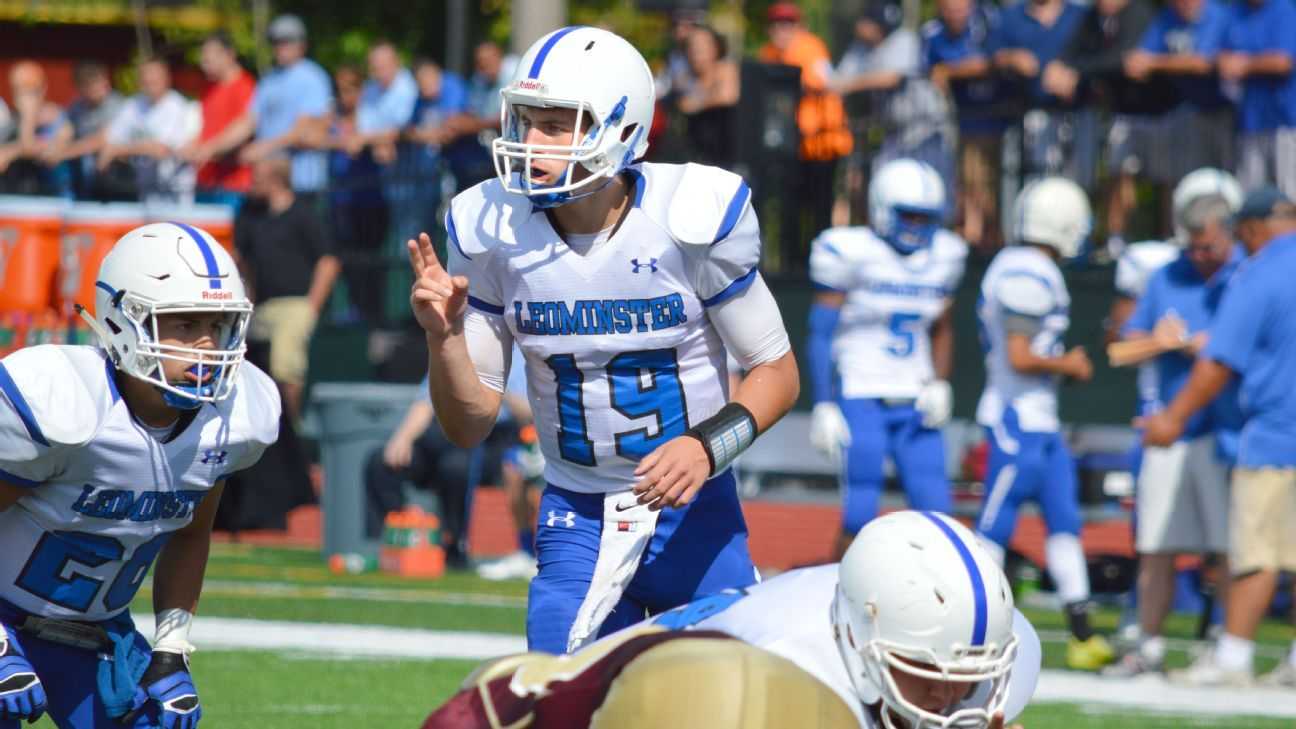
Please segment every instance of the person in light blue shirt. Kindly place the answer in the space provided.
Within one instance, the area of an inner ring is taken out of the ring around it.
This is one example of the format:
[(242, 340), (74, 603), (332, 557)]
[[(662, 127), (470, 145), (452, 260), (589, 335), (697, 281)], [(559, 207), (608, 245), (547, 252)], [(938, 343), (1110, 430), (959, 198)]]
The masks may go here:
[[(1151, 447), (1144, 451), (1137, 476), (1135, 541), (1139, 559), (1138, 602), (1140, 635), (1137, 647), (1104, 672), (1107, 676), (1126, 677), (1163, 670), (1166, 647), (1161, 631), (1174, 594), (1175, 560), (1180, 553), (1225, 554), (1228, 546), (1228, 471), (1218, 452), (1211, 406), (1190, 418), (1177, 442), (1167, 447)], [(1237, 266), (1246, 257), (1243, 248), (1235, 242), (1230, 225), (1231, 206), (1224, 196), (1209, 192), (1189, 202), (1176, 224), (1187, 231), (1184, 249), (1177, 258), (1153, 274), (1121, 333), (1125, 341), (1155, 340), (1160, 354), (1150, 354), (1157, 384), (1157, 399), (1152, 409), (1172, 400), (1187, 380), (1194, 361), (1208, 340), (1216, 309)], [(1219, 399), (1234, 397), (1227, 390)]]
[(306, 29), (301, 20), (294, 15), (281, 15), (269, 24), (268, 35), (274, 51), (275, 68), (258, 82), (253, 100), (247, 112), (218, 135), (193, 149), (189, 159), (196, 166), (237, 149), (250, 139), (255, 139), (240, 151), (240, 161), (250, 164), (265, 158), (285, 154), (291, 156), (293, 189), (299, 194), (320, 193), (328, 184), (327, 154), (317, 148), (325, 136), (333, 99), (330, 77), (318, 64), (306, 57)]
[(466, 82), (458, 75), (445, 70), (432, 59), (422, 58), (416, 60), (413, 67), (418, 93), (409, 116), (402, 125), (401, 142), (398, 146), (396, 166), (391, 175), (393, 182), (387, 190), (396, 240), (401, 241), (416, 237), (420, 232), (428, 232), (440, 246), (445, 241), (439, 211), (443, 193), (442, 184), (446, 170), (442, 150), (447, 134), (445, 126), (449, 119), (465, 110), (467, 102)]
[[(1296, 570), (1296, 406), (1296, 288), (1292, 281), (1296, 266), (1296, 206), (1277, 189), (1268, 186), (1250, 194), (1237, 215), (1239, 237), (1251, 255), (1238, 269), (1225, 292), (1211, 328), (1210, 339), (1183, 387), (1163, 411), (1140, 420), (1148, 446), (1170, 446), (1184, 433), (1193, 415), (1204, 408), (1236, 378), (1243, 418), (1237, 461), (1231, 480), (1229, 567), (1230, 573), (1225, 612), (1225, 631), (1213, 649), (1184, 671), (1172, 674), (1172, 679), (1195, 685), (1238, 685), (1252, 681), (1255, 633), (1272, 600), (1280, 570)], [(1260, 682), (1274, 685), (1296, 686), (1296, 644), (1290, 656)]]
[(1296, 197), (1296, 67), (1296, 4), (1289, 0), (1237, 0), (1218, 60), (1219, 75), (1224, 82), (1241, 85), (1242, 93), (1238, 108), (1238, 160), (1237, 175), (1244, 188), (1252, 189), (1267, 184), (1276, 185), (1287, 197)]
[[(362, 88), (356, 115), (357, 133), (352, 143), (352, 148), (374, 145), (388, 146), (393, 144), (400, 130), (409, 119), (419, 95), (418, 87), (411, 72), (402, 66), (397, 49), (389, 42), (383, 41), (374, 45), (368, 56), (369, 78)], [(391, 159), (389, 154), (374, 149), (379, 159)]]
[(494, 175), (494, 166), (488, 142), (482, 139), (498, 135), (502, 100), (500, 91), (511, 79), (516, 68), (517, 57), (505, 56), (503, 49), (492, 41), (485, 41), (474, 49), (474, 73), (468, 83), (468, 99), (465, 111), (451, 118), (446, 125), (447, 134), (445, 155), (454, 173), (458, 190), (462, 191)]

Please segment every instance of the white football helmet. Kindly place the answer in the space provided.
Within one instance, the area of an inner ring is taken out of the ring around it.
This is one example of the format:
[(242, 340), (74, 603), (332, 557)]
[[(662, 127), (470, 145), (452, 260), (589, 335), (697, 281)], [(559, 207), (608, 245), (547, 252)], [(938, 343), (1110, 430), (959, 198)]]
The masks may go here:
[[(840, 564), (838, 588), (832, 609), (835, 637), (857, 695), (866, 706), (881, 700), (883, 725), (889, 729), (983, 729), (1005, 706), (1009, 679), (1018, 644), (1013, 631), (1014, 605), (1007, 579), (992, 557), (981, 548), (971, 531), (949, 517), (931, 512), (899, 511), (874, 519), (860, 531)], [(951, 705), (935, 712), (902, 694), (895, 677), (899, 673), (965, 688), (953, 691)]]
[[(244, 358), (247, 325), (253, 309), (232, 257), (206, 232), (181, 223), (153, 223), (134, 229), (119, 240), (101, 262), (96, 283), (96, 298), (93, 318), (82, 306), (77, 309), (97, 335), (119, 371), (158, 386), (170, 406), (188, 410), (228, 397), (235, 383), (235, 375)], [(227, 314), (216, 349), (208, 350), (159, 343), (156, 315), (221, 311)], [(187, 362), (198, 382), (173, 383), (166, 380), (161, 365), (163, 360)]]
[[(501, 136), (492, 143), (497, 175), (507, 191), (527, 195), (537, 207), (553, 207), (597, 191), (647, 151), (655, 101), (654, 78), (644, 58), (628, 41), (606, 30), (574, 25), (554, 31), (536, 41), (521, 58), (513, 79), (502, 89)], [(570, 109), (577, 119), (569, 145), (542, 145), (525, 143), (526, 129), (517, 111), (521, 106)], [(530, 163), (538, 159), (564, 160), (568, 165), (563, 179), (555, 185), (533, 184)], [(587, 115), (592, 123), (582, 135), (579, 122)], [(575, 179), (577, 164), (590, 173), (582, 179)]]
[(1195, 170), (1184, 176), (1176, 186), (1172, 194), (1172, 212), (1176, 244), (1187, 245), (1189, 238), (1189, 233), (1183, 221), (1188, 208), (1198, 198), (1209, 195), (1218, 195), (1226, 201), (1231, 212), (1235, 213), (1240, 209), (1243, 199), (1243, 191), (1237, 180), (1228, 172), (1214, 168), (1206, 167)]
[[(945, 187), (940, 175), (928, 164), (914, 159), (902, 158), (883, 164), (869, 183), (869, 222), (872, 230), (903, 254), (910, 254), (930, 244), (945, 215)], [(918, 220), (904, 218), (918, 215)]]
[(1029, 244), (1046, 245), (1056, 250), (1062, 259), (1072, 259), (1080, 254), (1092, 227), (1092, 214), (1088, 197), (1080, 186), (1068, 179), (1054, 176), (1041, 179), (1027, 185), (1019, 194), (1014, 204), (1013, 227), (1011, 241), (1016, 244)]

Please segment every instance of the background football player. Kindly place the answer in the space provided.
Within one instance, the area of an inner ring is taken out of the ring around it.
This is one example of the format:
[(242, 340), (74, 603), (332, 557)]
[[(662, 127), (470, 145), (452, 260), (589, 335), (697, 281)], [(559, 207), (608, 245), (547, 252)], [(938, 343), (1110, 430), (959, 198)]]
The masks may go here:
[(930, 512), (896, 511), (873, 520), (860, 531), (840, 563), (793, 570), (753, 586), (709, 596), (651, 619), (650, 623), (675, 629), (721, 631), (792, 661), (832, 689), (852, 711), (859, 727), (896, 729), (945, 726), (973, 729), (997, 726), (1021, 713), (1033, 693), (1041, 662), (1040, 642), (1033, 628), (1014, 607), (1011, 590), (1002, 571), (970, 530), (947, 516)]
[[(41, 345), (20, 350), (0, 361), (0, 649), (0, 727), (12, 728), (46, 710), (62, 729), (153, 727), (193, 729), (202, 715), (188, 663), (190, 625), (198, 601), (210, 544), (210, 531), (226, 476), (253, 464), (277, 436), (280, 408), (279, 392), (268, 376), (244, 360), (244, 335), (252, 309), (232, 259), (205, 231), (167, 222), (139, 227), (117, 242), (99, 267), (94, 317), (82, 313), (100, 338), (100, 346)], [(154, 562), (153, 599), (157, 628), (153, 646), (136, 631), (127, 608)]]
[[(456, 196), (447, 215), (449, 271), (442, 268), (426, 235), (409, 244), (415, 280), (410, 304), (427, 337), (431, 396), (446, 433), (464, 447), (480, 442), (495, 421), (515, 339), (524, 357), (529, 390), (546, 465), (536, 542), (539, 571), (529, 588), (527, 631), (530, 649), (557, 653), (577, 648), (599, 634), (720, 589), (751, 584), (756, 578), (730, 463), (791, 407), (799, 391), (797, 370), (778, 307), (757, 270), (762, 245), (747, 183), (731, 172), (698, 165), (633, 164), (646, 152), (654, 100), (653, 77), (640, 53), (620, 36), (592, 27), (567, 27), (541, 38), (528, 50), (503, 94), (502, 136), (494, 144), (498, 176)], [(726, 348), (748, 372), (734, 392), (728, 391)]]
[(1039, 502), (1047, 528), (1046, 565), (1057, 586), (1072, 635), (1068, 644), (1067, 663), (1074, 668), (1097, 669), (1113, 658), (1112, 650), (1104, 638), (1092, 632), (1088, 618), (1090, 593), (1087, 566), (1079, 538), (1081, 526), (1076, 467), (1059, 425), (1057, 389), (1063, 378), (1086, 383), (1092, 376), (1093, 367), (1083, 347), (1065, 348), (1063, 340), (1069, 325), (1069, 294), (1058, 263), (1078, 256), (1092, 224), (1088, 199), (1076, 183), (1056, 176), (1028, 184), (1015, 201), (1013, 244), (996, 254), (984, 276), (977, 308), (986, 360), (987, 379), (977, 410), (977, 422), (986, 428), (990, 445), (985, 494), (977, 529), (1001, 563), (1016, 526), (1019, 505), (1029, 499)]
[(938, 428), (948, 421), (953, 403), (949, 382), (953, 355), (952, 298), (963, 273), (967, 247), (960, 237), (940, 227), (945, 211), (944, 183), (933, 167), (909, 158), (883, 164), (869, 186), (870, 226), (827, 229), (812, 244), (809, 272), (817, 290), (810, 314), (807, 352), (815, 403), (812, 415), (811, 443), (835, 457), (843, 453), (843, 525), (836, 555), (839, 559), (860, 527), (876, 516), (884, 481), (884, 458), (891, 457), (913, 509), (950, 512), (951, 502), (942, 435)]

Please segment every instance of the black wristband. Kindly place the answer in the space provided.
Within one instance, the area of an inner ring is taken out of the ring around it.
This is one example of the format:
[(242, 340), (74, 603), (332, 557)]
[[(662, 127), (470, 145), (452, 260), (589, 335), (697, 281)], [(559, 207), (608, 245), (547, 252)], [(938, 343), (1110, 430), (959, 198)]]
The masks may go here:
[(684, 433), (698, 439), (702, 444), (710, 462), (712, 476), (728, 467), (738, 455), (753, 443), (757, 435), (757, 427), (753, 416), (747, 408), (736, 402), (729, 402), (715, 414)]

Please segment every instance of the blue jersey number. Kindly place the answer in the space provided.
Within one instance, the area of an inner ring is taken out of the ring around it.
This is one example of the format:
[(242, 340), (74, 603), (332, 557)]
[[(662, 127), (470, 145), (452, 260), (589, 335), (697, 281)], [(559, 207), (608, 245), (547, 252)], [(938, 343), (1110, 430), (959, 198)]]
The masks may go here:
[[(614, 434), (617, 454), (630, 459), (642, 458), (670, 439), (683, 435), (688, 427), (686, 402), (675, 349), (659, 349), (626, 352), (613, 357), (606, 367), (610, 388), (610, 403), (613, 409), (630, 419), (656, 418), (655, 428), (645, 427)], [(560, 455), (566, 460), (586, 466), (595, 466), (594, 443), (588, 436), (582, 388), (584, 377), (571, 353), (550, 356), (546, 362), (554, 372), (557, 383)]]
[(898, 357), (904, 357), (909, 355), (914, 351), (916, 338), (915, 325), (921, 322), (922, 318), (921, 314), (905, 312), (897, 312), (892, 314), (889, 321), (889, 328), (893, 337), (886, 350), (892, 355)]
[(737, 588), (708, 596), (658, 615), (652, 622), (672, 630), (688, 628), (727, 609), (735, 603), (749, 594), (745, 589)]
[[(44, 533), (15, 581), (17, 585), (28, 592), (63, 608), (80, 612), (89, 611), (103, 588), (105, 580), (76, 572), (76, 567), (93, 568), (122, 558), (126, 549), (118, 539), (101, 535), (64, 531)], [(131, 559), (124, 564), (104, 596), (104, 605), (111, 612), (130, 603), (158, 552), (169, 537), (170, 533), (161, 535), (137, 547)]]

